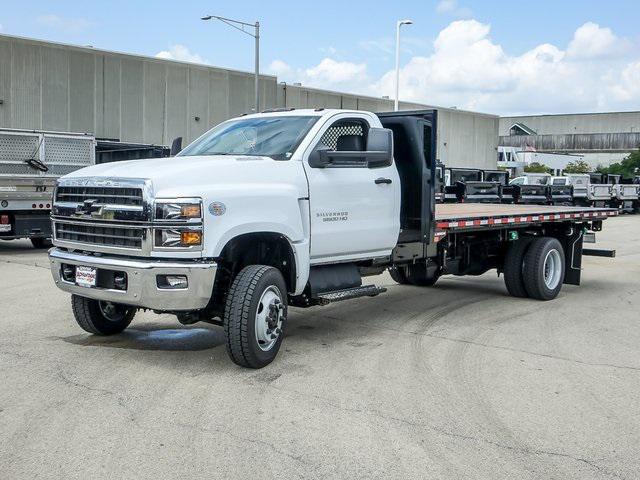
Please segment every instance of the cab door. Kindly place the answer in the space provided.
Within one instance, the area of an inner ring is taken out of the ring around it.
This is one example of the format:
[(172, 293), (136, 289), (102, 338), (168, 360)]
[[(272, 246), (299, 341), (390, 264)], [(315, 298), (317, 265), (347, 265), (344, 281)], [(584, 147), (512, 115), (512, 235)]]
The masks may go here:
[(368, 131), (371, 127), (367, 117), (351, 114), (338, 114), (320, 130), (310, 148), (305, 153), (303, 162), (309, 185), (310, 223), (311, 240), (310, 245), (311, 264), (314, 264), (390, 255), (397, 242), (400, 227), (399, 210), (399, 178), (395, 165), (371, 168), (364, 161), (317, 167), (310, 166), (309, 157), (316, 149), (327, 149), (333, 151), (365, 151)]

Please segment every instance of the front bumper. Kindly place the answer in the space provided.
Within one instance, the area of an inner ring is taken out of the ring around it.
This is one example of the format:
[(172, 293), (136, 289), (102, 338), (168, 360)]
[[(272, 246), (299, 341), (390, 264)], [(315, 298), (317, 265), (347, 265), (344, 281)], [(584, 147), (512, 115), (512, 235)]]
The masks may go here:
[[(204, 308), (210, 300), (217, 270), (217, 264), (213, 262), (190, 261), (132, 260), (109, 256), (96, 256), (69, 252), (58, 248), (52, 248), (49, 252), (50, 265), (53, 278), (57, 286), (64, 291), (84, 297), (161, 311), (190, 311)], [(125, 290), (119, 290), (114, 288), (84, 287), (65, 280), (62, 275), (62, 264), (89, 266), (101, 270), (124, 272), (127, 277), (127, 285)], [(162, 289), (157, 287), (157, 275), (185, 275), (188, 279), (188, 287), (183, 289)]]

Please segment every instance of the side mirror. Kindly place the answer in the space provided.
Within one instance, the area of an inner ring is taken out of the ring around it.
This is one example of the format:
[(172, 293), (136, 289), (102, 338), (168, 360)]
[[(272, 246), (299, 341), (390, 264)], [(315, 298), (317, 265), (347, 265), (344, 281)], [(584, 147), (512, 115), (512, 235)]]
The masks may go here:
[(319, 145), (309, 156), (309, 166), (314, 168), (339, 167), (359, 167), (378, 168), (392, 165), (393, 159), (393, 135), (391, 130), (383, 128), (370, 128), (367, 136), (366, 151), (336, 151), (325, 145)]
[(308, 162), (310, 167), (315, 168), (324, 168), (331, 164), (331, 160), (329, 156), (329, 152), (331, 151), (330, 147), (325, 145), (320, 145), (310, 154)]
[(367, 163), (369, 168), (378, 168), (392, 165), (393, 159), (393, 152), (394, 148), (393, 143), (393, 134), (392, 130), (384, 128), (370, 128), (367, 137), (366, 152), (365, 152)]
[(170, 156), (172, 157), (178, 154), (182, 149), (182, 137), (178, 137), (173, 140), (170, 151)]

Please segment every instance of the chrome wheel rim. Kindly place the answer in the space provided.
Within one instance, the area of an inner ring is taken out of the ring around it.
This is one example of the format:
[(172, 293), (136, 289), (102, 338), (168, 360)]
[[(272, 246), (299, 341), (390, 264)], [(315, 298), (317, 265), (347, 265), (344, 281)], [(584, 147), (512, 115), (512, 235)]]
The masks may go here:
[(257, 308), (255, 318), (255, 334), (257, 343), (260, 349), (264, 351), (268, 351), (273, 348), (282, 333), (282, 325), (284, 318), (284, 312), (285, 308), (280, 290), (275, 286), (270, 286), (261, 295)]
[(107, 302), (99, 301), (99, 307), (102, 314), (107, 320), (114, 322), (118, 322), (123, 320), (127, 312), (127, 308), (121, 305), (116, 304), (111, 302)]
[(561, 274), (562, 266), (560, 253), (555, 249), (548, 251), (544, 261), (544, 280), (546, 287), (552, 290), (557, 287), (561, 280)]

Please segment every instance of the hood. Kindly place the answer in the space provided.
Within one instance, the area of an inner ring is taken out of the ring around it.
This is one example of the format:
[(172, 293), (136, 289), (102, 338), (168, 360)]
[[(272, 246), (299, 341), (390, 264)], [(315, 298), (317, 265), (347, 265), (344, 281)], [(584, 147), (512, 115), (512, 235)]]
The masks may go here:
[[(213, 186), (228, 188), (235, 184), (276, 183), (300, 184), (300, 174), (304, 180), (302, 164), (296, 160), (276, 161), (269, 157), (253, 156), (211, 155), (207, 156), (182, 156), (106, 163), (83, 168), (62, 178), (83, 178), (92, 177), (109, 178), (146, 179), (151, 180), (155, 196), (200, 196)], [(304, 186), (306, 191), (306, 181)]]

